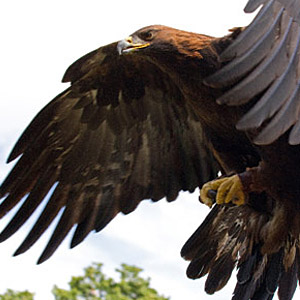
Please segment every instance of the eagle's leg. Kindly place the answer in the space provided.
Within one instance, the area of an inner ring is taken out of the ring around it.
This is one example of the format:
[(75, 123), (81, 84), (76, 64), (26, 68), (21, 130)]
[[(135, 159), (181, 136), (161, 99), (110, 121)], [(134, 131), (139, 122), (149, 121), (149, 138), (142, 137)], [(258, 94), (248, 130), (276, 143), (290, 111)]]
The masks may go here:
[(264, 192), (267, 185), (265, 178), (263, 163), (256, 167), (248, 168), (243, 172), (231, 176), (223, 177), (214, 180), (206, 183), (203, 185), (200, 191), (200, 201), (209, 206), (210, 207), (215, 203), (219, 204), (223, 204), (232, 203), (238, 205), (242, 205), (247, 202), (248, 194), (252, 192), (259, 193)]
[[(232, 175), (232, 176), (220, 178), (206, 183), (203, 186), (200, 191), (200, 198), (201, 202), (202, 202), (210, 207), (215, 203), (220, 204), (227, 204), (231, 202), (237, 205), (245, 204), (246, 195), (243, 188), (243, 185), (239, 176), (240, 175)], [(212, 190), (216, 191), (215, 200), (210, 191)]]

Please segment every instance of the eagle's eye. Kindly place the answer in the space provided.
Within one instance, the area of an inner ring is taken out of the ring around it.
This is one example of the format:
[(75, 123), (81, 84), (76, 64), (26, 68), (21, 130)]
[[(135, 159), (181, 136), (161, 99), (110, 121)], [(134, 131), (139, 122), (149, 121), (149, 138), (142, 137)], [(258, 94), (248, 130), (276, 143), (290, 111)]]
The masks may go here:
[(147, 30), (149, 31), (145, 31), (140, 33), (140, 37), (145, 41), (150, 41), (154, 38), (154, 34), (152, 30)]

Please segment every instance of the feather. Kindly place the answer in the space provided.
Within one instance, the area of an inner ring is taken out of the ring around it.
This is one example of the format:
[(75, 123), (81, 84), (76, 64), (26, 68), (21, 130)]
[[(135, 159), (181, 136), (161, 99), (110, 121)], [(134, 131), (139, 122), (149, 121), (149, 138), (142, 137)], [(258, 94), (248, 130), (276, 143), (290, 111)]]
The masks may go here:
[(217, 88), (223, 88), (233, 84), (249, 73), (267, 56), (270, 51), (277, 36), (283, 10), (280, 10), (274, 21), (267, 30), (261, 38), (247, 51), (243, 53), (237, 55), (236, 59), (231, 61), (218, 71), (203, 81), (208, 85)]
[(232, 256), (230, 252), (225, 255), (222, 255), (222, 257), (214, 262), (214, 264), (210, 270), (205, 284), (205, 290), (208, 294), (212, 294), (217, 291), (223, 288), (227, 283), (231, 276), (233, 270), (235, 266), (235, 260)]
[(297, 271), (298, 267), (295, 259), (291, 267), (286, 271), (284, 271), (279, 281), (279, 283), (278, 296), (280, 300), (290, 300), (292, 299), (296, 289), (297, 285)]
[(0, 234), (0, 242), (2, 242), (8, 238), (16, 232), (20, 228), (36, 209), (51, 188), (55, 182), (57, 178), (57, 172), (56, 168), (49, 167), (38, 181), (25, 201), (14, 217), (12, 218), (10, 222)]
[(71, 201), (77, 205), (77, 209), (75, 210), (67, 203), (62, 215), (46, 247), (39, 258), (37, 263), (39, 264), (43, 262), (49, 258), (54, 252), (63, 240), (75, 223), (77, 223), (82, 207), (81, 203), (83, 202), (83, 197), (80, 193), (78, 198), (72, 198), (68, 199), (69, 204)]
[(258, 14), (251, 24), (239, 35), (235, 42), (230, 45), (226, 50), (221, 53), (220, 58), (222, 62), (230, 60), (235, 57), (239, 57), (254, 45), (265, 33), (268, 29), (270, 24), (272, 24), (274, 19), (273, 8), (275, 7), (274, 11), (278, 11), (278, 4), (273, 0), (267, 2), (267, 3)]
[(289, 29), (291, 29), (292, 23), (292, 19), (284, 15), (282, 29), (283, 33), (275, 44), (271, 52), (265, 60), (261, 62), (258, 66), (252, 73), (230, 90), (221, 96), (217, 101), (220, 104), (235, 105), (239, 105), (243, 104), (247, 102), (255, 96), (266, 89), (273, 81), (276, 77), (280, 75), (288, 62), (288, 58), (285, 52), (293, 31)]
[(184, 245), (181, 250), (181, 255), (184, 259), (188, 260), (192, 260), (195, 257), (199, 247), (200, 242), (209, 236), (209, 232), (211, 229), (211, 223), (213, 223), (220, 212), (220, 209), (223, 210), (225, 209), (218, 206), (214, 206), (212, 210), (210, 212), (206, 217), (199, 227), (188, 240)]
[(67, 200), (67, 196), (71, 186), (63, 186), (58, 184), (55, 189), (48, 202), (46, 206), (31, 230), (27, 236), (19, 247), (14, 254), (16, 256), (25, 252), (35, 243), (49, 226), (62, 208), (66, 205)]
[(245, 8), (244, 9), (245, 12), (250, 13), (255, 11), (259, 6), (268, 2), (268, 0), (249, 0), (247, 3)]

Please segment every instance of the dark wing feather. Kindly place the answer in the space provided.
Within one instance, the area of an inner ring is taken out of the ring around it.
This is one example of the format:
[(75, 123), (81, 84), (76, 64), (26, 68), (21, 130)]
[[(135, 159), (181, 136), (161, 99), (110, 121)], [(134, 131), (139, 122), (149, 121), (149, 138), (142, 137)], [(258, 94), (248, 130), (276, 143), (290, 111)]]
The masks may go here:
[(262, 4), (262, 8), (254, 20), (226, 50), (221, 54), (220, 59), (228, 62), (222, 69), (207, 79), (205, 83), (218, 88), (227, 88), (226, 92), (218, 99), (218, 103), (230, 105), (242, 105), (258, 98), (255, 103), (238, 123), (237, 128), (241, 130), (260, 129), (258, 134), (254, 140), (255, 144), (269, 144), (273, 142), (290, 129), (289, 144), (295, 145), (300, 143), (300, 107), (299, 94), (300, 76), (298, 71), (299, 67), (300, 26), (300, 0), (282, 0), (278, 1), (272, 0), (256, 0), (248, 1), (245, 11), (252, 12)]
[(154, 65), (136, 55), (118, 56), (115, 43), (91, 52), (74, 63), (66, 72), (63, 81), (71, 81), (72, 85), (48, 104), (35, 118), (22, 135), (12, 151), (8, 161), (21, 157), (1, 186), (0, 197), (5, 197), (0, 207), (1, 217), (9, 211), (27, 194), (29, 195), (17, 213), (0, 235), (0, 240), (4, 241), (18, 230), (43, 200), (53, 186), (54, 190), (36, 223), (15, 254), (19, 254), (29, 249), (49, 226), (60, 210), (64, 210), (51, 238), (39, 261), (42, 262), (51, 256), (73, 226), (77, 224), (71, 245), (73, 247), (80, 243), (91, 230), (101, 231), (119, 212), (128, 213), (134, 210), (142, 199), (159, 200), (165, 196), (169, 202), (176, 198), (180, 190), (187, 190), (191, 192), (198, 186), (215, 176), (218, 170), (212, 157), (203, 143), (202, 129), (197, 118), (170, 77)]

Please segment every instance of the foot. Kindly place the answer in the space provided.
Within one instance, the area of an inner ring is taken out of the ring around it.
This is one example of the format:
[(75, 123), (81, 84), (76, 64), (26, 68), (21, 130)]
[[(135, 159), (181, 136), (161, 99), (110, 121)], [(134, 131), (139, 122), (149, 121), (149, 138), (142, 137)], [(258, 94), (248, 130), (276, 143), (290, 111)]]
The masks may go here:
[[(225, 204), (232, 203), (237, 205), (241, 205), (245, 204), (246, 197), (244, 192), (242, 183), (238, 175), (233, 175), (233, 176), (221, 178), (205, 183), (200, 191), (200, 201), (209, 206), (210, 208), (214, 203), (221, 204)], [(212, 190), (216, 192), (215, 196), (213, 192), (212, 194)]]

